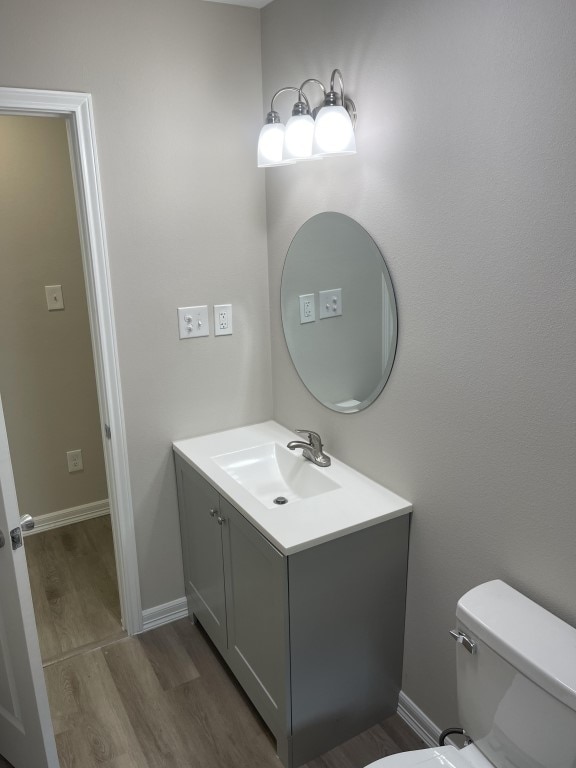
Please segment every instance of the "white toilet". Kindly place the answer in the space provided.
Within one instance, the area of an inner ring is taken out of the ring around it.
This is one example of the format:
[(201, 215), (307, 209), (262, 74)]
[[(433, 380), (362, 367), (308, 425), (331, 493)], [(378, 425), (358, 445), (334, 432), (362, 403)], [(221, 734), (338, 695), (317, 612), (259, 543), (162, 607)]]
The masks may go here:
[(456, 611), (457, 629), (450, 633), (458, 640), (457, 653), (458, 698), (460, 723), (473, 743), (460, 750), (450, 746), (414, 751), (386, 757), (371, 764), (368, 768), (439, 768), (576, 768), (576, 630), (501, 581), (492, 581), (472, 589), (459, 600)]

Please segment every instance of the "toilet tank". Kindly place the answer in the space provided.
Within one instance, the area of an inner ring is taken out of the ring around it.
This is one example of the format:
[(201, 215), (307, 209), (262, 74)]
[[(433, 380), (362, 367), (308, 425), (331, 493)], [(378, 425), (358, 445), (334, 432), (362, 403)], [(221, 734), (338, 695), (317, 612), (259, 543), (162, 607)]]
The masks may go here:
[(472, 589), (459, 600), (456, 612), (458, 629), (470, 637), (476, 644), (475, 653), (470, 653), (462, 643), (457, 645), (458, 702), (461, 724), (476, 746), (496, 768), (576, 768), (576, 630), (546, 610), (501, 581), (492, 581)]

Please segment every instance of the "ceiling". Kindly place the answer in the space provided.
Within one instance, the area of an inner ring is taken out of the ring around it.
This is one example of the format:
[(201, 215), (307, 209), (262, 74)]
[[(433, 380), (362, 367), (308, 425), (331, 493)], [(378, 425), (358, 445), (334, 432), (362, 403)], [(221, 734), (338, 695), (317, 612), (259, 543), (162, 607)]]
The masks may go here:
[(273, 0), (204, 0), (207, 2), (216, 2), (242, 6), (261, 9), (268, 4)]

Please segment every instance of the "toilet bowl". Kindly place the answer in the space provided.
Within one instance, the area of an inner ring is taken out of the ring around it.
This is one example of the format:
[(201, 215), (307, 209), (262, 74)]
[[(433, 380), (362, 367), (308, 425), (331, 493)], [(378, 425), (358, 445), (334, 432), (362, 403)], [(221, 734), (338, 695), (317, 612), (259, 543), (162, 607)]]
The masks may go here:
[(389, 756), (370, 764), (367, 768), (440, 768), (576, 768), (576, 630), (501, 581), (492, 581), (474, 588), (460, 599), (456, 610), (457, 626), (451, 633), (457, 640), (457, 659), (458, 705), (461, 724), (472, 743), (460, 750), (450, 746), (420, 750)]
[(395, 754), (378, 760), (370, 764), (365, 768), (478, 768), (493, 768), (493, 764), (487, 761), (485, 757), (472, 745), (459, 750), (452, 746), (439, 747)]

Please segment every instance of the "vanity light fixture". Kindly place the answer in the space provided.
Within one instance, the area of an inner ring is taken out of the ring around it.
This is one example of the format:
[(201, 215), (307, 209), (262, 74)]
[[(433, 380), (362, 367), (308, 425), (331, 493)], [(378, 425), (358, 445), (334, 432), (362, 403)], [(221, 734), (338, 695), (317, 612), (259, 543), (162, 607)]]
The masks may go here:
[(294, 161), (311, 159), (315, 124), (313, 118), (310, 113), (310, 105), (301, 88), (299, 92), (299, 99), (294, 105), (292, 112), (292, 116), (287, 122), (284, 139), (283, 154), (283, 158)]
[(266, 122), (260, 132), (258, 143), (258, 167), (267, 167), (285, 164), (293, 161), (290, 160), (284, 161), (283, 156), (284, 140), (286, 127), (281, 121), (279, 113), (274, 108), (274, 102), (278, 96), (287, 91), (298, 91), (298, 89), (291, 87), (285, 87), (276, 92), (273, 97), (271, 103), (271, 108), (267, 115)]
[[(270, 111), (267, 115), (266, 123), (261, 130), (258, 143), (258, 167), (267, 167), (290, 164), (304, 160), (314, 160), (333, 155), (354, 154), (356, 150), (354, 127), (356, 120), (356, 108), (354, 102), (345, 95), (342, 73), (337, 69), (332, 72), (329, 92), (320, 81), (310, 77), (298, 88), (292, 86), (284, 87), (277, 91), (272, 98)], [(298, 92), (298, 99), (294, 105), (291, 117), (285, 127), (274, 107), (276, 98), (287, 91)], [(322, 89), (323, 95), (322, 103), (312, 111), (309, 100), (304, 93), (304, 88), (312, 83), (316, 84)], [(341, 88), (339, 94), (334, 88), (336, 75)]]
[[(343, 80), (340, 72), (337, 68), (331, 75), (330, 91), (325, 95), (324, 103), (316, 118), (313, 148), (313, 154), (324, 156), (329, 155), (356, 154), (356, 147), (354, 131), (354, 125), (356, 118), (356, 109), (353, 101), (345, 96)], [(334, 91), (334, 79), (337, 74), (340, 81), (340, 96)]]

